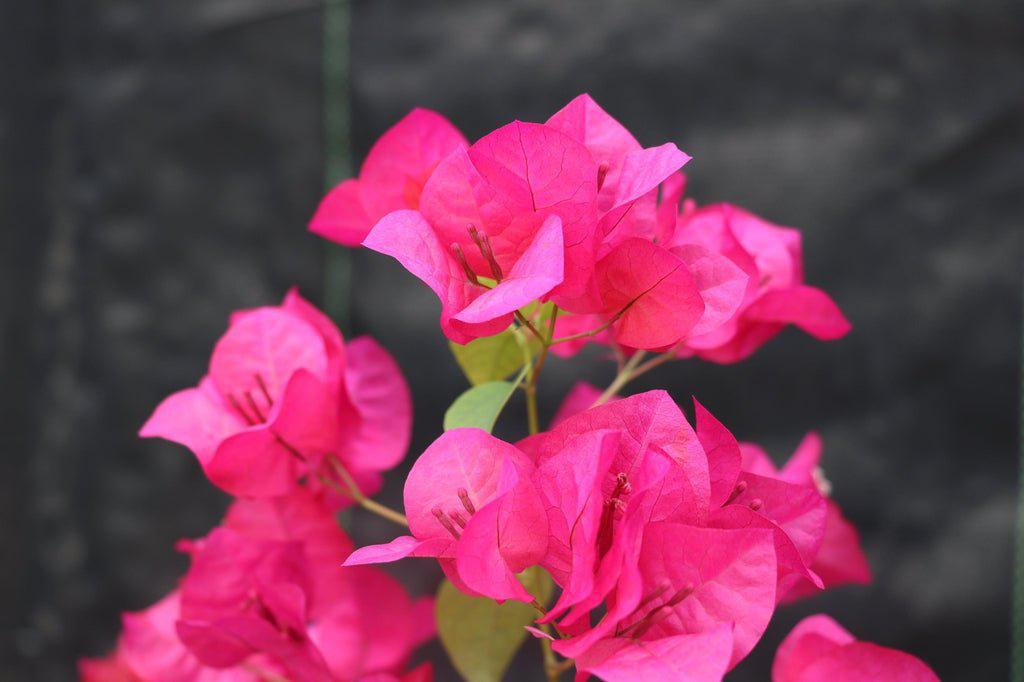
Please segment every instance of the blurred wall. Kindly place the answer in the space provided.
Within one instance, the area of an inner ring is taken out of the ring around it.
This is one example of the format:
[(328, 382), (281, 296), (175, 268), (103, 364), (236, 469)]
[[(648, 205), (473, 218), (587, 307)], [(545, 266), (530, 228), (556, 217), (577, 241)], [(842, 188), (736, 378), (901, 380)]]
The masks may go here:
[[(649, 145), (672, 139), (692, 155), (690, 192), (701, 201), (729, 200), (804, 231), (808, 280), (833, 292), (856, 326), (842, 342), (821, 345), (790, 331), (738, 367), (679, 362), (634, 387), (667, 386), (682, 404), (694, 393), (743, 439), (760, 441), (784, 458), (808, 428), (822, 431), (835, 496), (861, 530), (877, 576), (874, 586), (844, 589), (780, 611), (764, 642), (732, 679), (764, 680), (776, 644), (800, 616), (826, 609), (860, 636), (922, 655), (945, 679), (998, 680), (1007, 674), (1021, 290), (1024, 124), (1024, 9), (1008, 0), (701, 2), (483, 1), (355, 3), (352, 31), (354, 147), (360, 159), (381, 132), (416, 104), (439, 109), (473, 138), (515, 117), (539, 121), (586, 90)], [(226, 503), (182, 448), (133, 436), (159, 398), (197, 380), (231, 309), (277, 301), (292, 283), (322, 301), (322, 243), (303, 231), (322, 186), (321, 7), (311, 0), (39, 0), (0, 6), (0, 168), (2, 371), (0, 575), (3, 598), (0, 679), (68, 680), (76, 656), (100, 654), (112, 644), (121, 610), (143, 608), (171, 587), (185, 563), (172, 549), (174, 539), (206, 533)], [(351, 329), (372, 334), (394, 352), (412, 384), (417, 409), (414, 455), (438, 433), (443, 407), (465, 387), (436, 326), (436, 299), (388, 258), (357, 252)], [(551, 363), (541, 389), (548, 415), (577, 375), (607, 383), (612, 368), (592, 357)], [(397, 568), (417, 591), (431, 590), (438, 574), (423, 563)], [(356, 541), (384, 540), (392, 529), (358, 513)], [(384, 494), (393, 504), (400, 498), (402, 472), (392, 474)], [(516, 679), (532, 679), (532, 650), (517, 666)]]

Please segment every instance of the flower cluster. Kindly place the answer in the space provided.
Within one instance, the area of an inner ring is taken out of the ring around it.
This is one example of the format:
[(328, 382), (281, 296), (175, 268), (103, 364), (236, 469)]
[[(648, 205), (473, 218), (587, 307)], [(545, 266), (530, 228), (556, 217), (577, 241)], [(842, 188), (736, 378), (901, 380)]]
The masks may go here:
[(303, 479), (330, 480), (342, 464), (368, 493), (380, 488), (382, 471), (392, 468), (404, 456), (409, 443), (412, 410), (409, 390), (394, 360), (369, 336), (346, 343), (330, 320), (292, 289), (280, 306), (235, 312), (228, 330), (215, 346), (207, 374), (196, 387), (176, 392), (163, 401), (140, 431), (140, 436), (165, 438), (184, 445), (193, 451), (211, 482), (233, 495), (256, 497), (282, 495), (293, 491)]
[[(328, 318), (292, 290), (280, 306), (237, 312), (213, 352), (208, 373), (197, 386), (168, 396), (142, 428), (141, 435), (170, 439), (191, 448), (211, 482), (237, 496), (218, 527), (202, 539), (181, 541), (178, 547), (189, 555), (192, 564), (176, 589), (150, 608), (123, 616), (123, 632), (113, 653), (105, 659), (81, 661), (81, 676), (90, 682), (133, 681), (241, 681), (282, 680), (392, 682), (429, 682), (433, 675), (429, 662), (406, 672), (406, 663), (416, 647), (434, 635), (432, 598), (412, 600), (398, 582), (379, 570), (368, 568), (341, 569), (353, 545), (334, 517), (337, 510), (379, 488), (382, 472), (394, 466), (406, 453), (411, 427), (409, 388), (392, 358), (369, 337), (346, 342)], [(402, 617), (380, 618), (382, 610)]]
[[(810, 432), (781, 468), (757, 445), (742, 442), (695, 399), (692, 421), (664, 390), (619, 397), (629, 380), (665, 363), (690, 357), (727, 364), (745, 359), (789, 324), (823, 341), (843, 337), (851, 326), (827, 293), (804, 283), (800, 233), (726, 203), (699, 207), (684, 196), (687, 155), (671, 143), (648, 148), (584, 94), (542, 123), (514, 121), (471, 144), (440, 114), (417, 109), (388, 131), (371, 150), (357, 178), (344, 181), (325, 196), (309, 228), (334, 241), (391, 255), (436, 293), (441, 303), (440, 326), (473, 384), (446, 413), (443, 433), (415, 459), (404, 485), (404, 515), (370, 499), (408, 448), (412, 413), (408, 388), (393, 359), (370, 338), (346, 342), (331, 321), (292, 290), (279, 306), (237, 312), (213, 350), (206, 377), (163, 401), (139, 432), (189, 447), (211, 482), (236, 497), (221, 524), (204, 538), (179, 542), (192, 564), (174, 592), (143, 612), (125, 614), (123, 632), (112, 655), (79, 664), (83, 680), (427, 682), (433, 677), (431, 664), (408, 665), (415, 649), (437, 633), (455, 666), (467, 679), (497, 679), (528, 632), (541, 643), (548, 682), (575, 666), (578, 680), (716, 682), (754, 650), (778, 607), (825, 589), (869, 582), (872, 575), (857, 532), (834, 500), (822, 466), (822, 439)], [(798, 624), (779, 649), (771, 672), (774, 682), (935, 681), (935, 673), (911, 655), (857, 640), (825, 615)], [(539, 429), (535, 388), (549, 354), (570, 358), (586, 343), (602, 344), (617, 363), (617, 375), (604, 391), (580, 382), (568, 394), (545, 432)], [(408, 557), (432, 557), (447, 578), (436, 598), (413, 599), (377, 565)], [(406, 527), (409, 532), (383, 544), (354, 549), (335, 513), (351, 503)], [(516, 389), (526, 394), (529, 434), (512, 443), (489, 432)]]
[[(713, 667), (720, 674), (746, 656), (764, 632), (777, 603), (829, 586), (868, 581), (869, 572), (856, 534), (827, 496), (818, 467), (820, 443), (810, 435), (787, 465), (779, 472), (756, 446), (741, 446), (729, 431), (696, 401), (696, 429), (666, 393), (652, 390), (569, 416), (550, 430), (511, 445), (477, 429), (454, 429), (443, 434), (418, 458), (405, 484), (405, 505), (412, 533), (386, 545), (358, 548), (345, 562), (351, 566), (415, 556), (436, 556), (449, 579), (466, 592), (500, 600), (534, 601), (514, 575), (533, 565), (544, 567), (562, 589), (560, 597), (539, 622), (552, 624), (561, 635), (552, 648), (605, 679), (656, 679), (660, 668), (705, 647), (717, 652)], [(610, 672), (625, 665), (629, 675)]]
[(468, 145), (451, 123), (434, 113), (417, 109), (386, 133), (371, 151), (358, 180), (347, 180), (326, 196), (311, 223), (312, 231), (347, 245), (360, 244), (395, 258), (436, 292), (442, 303), (441, 326), (448, 338), (460, 343), (499, 332), (509, 326), (514, 313), (536, 299), (551, 300), (566, 313), (555, 328), (557, 336), (575, 344), (558, 346), (567, 355), (586, 340), (602, 341), (630, 349), (669, 349), (719, 362), (734, 362), (747, 356), (790, 323), (821, 339), (841, 338), (851, 327), (826, 293), (803, 283), (800, 232), (774, 225), (728, 203), (697, 208), (688, 200), (679, 210), (686, 179), (678, 170), (691, 159), (671, 142), (648, 149), (587, 95), (581, 95), (542, 124), (515, 121)]

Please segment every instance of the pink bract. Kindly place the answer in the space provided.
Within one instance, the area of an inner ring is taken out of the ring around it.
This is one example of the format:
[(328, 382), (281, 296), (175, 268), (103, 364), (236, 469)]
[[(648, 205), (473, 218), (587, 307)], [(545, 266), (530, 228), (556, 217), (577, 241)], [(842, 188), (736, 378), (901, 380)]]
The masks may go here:
[(728, 669), (732, 648), (732, 628), (727, 624), (705, 632), (670, 636), (658, 639), (641, 641), (629, 638), (612, 638), (604, 640), (576, 659), (577, 670), (587, 673), (593, 673), (607, 682), (660, 682), (664, 680), (675, 680), (681, 682), (719, 682)]
[(570, 417), (590, 408), (601, 395), (602, 390), (585, 381), (580, 381), (573, 385), (572, 389), (567, 393), (552, 419), (550, 426), (553, 428)]
[(364, 162), (358, 178), (342, 181), (324, 198), (310, 222), (309, 229), (322, 236), (348, 246), (358, 246), (377, 220), (393, 210), (418, 208), (423, 186), (438, 163), (453, 151), (466, 146), (466, 140), (450, 122), (438, 113), (424, 109), (414, 109), (385, 133), (371, 149)]
[(258, 682), (262, 679), (255, 670), (276, 674), (283, 672), (279, 666), (264, 658), (255, 657), (251, 662), (252, 671), (240, 667), (224, 668), (211, 668), (202, 664), (179, 640), (175, 626), (180, 610), (180, 593), (175, 591), (144, 611), (123, 614), (123, 629), (114, 652), (106, 659), (81, 661), (79, 665), (81, 682)]
[[(561, 629), (573, 628), (576, 636), (555, 645), (568, 656), (580, 653), (604, 638), (614, 635), (615, 627), (635, 609), (641, 597), (642, 583), (637, 563), (646, 528), (660, 520), (705, 523), (709, 509), (710, 481), (704, 448), (678, 408), (664, 392), (652, 391), (581, 412), (560, 422), (551, 431), (528, 438), (519, 444), (538, 463), (537, 485), (548, 509), (551, 539), (544, 565), (564, 590), (544, 620), (557, 620)], [(587, 615), (607, 599), (609, 607), (604, 617), (591, 629)]]
[(512, 313), (535, 300), (552, 300), (566, 310), (580, 314), (622, 309), (627, 302), (634, 311), (623, 323), (628, 341), (653, 345), (677, 329), (645, 341), (656, 330), (649, 321), (655, 310), (674, 310), (672, 296), (679, 297), (680, 318), (676, 327), (691, 328), (690, 318), (700, 318), (703, 305), (692, 281), (678, 257), (665, 252), (657, 269), (642, 273), (622, 272), (629, 253), (620, 252), (597, 273), (597, 262), (631, 237), (652, 232), (658, 185), (690, 159), (672, 144), (646, 149), (584, 94), (543, 124), (516, 121), (490, 133), (468, 148), (457, 148), (438, 164), (424, 186), (416, 210), (398, 210), (381, 218), (362, 242), (366, 247), (394, 257), (435, 291), (442, 303), (441, 327), (449, 338), (460, 343), (499, 332), (510, 324)]
[(701, 208), (685, 210), (680, 216), (669, 244), (674, 247), (696, 245), (722, 255), (747, 274), (749, 281), (738, 312), (724, 323), (686, 340), (682, 354), (695, 354), (704, 359), (724, 363), (736, 362), (749, 356), (790, 323), (822, 341), (843, 338), (852, 328), (832, 299), (822, 290), (804, 284), (800, 231), (775, 225), (747, 211), (729, 204), (717, 204)]
[(820, 614), (803, 619), (779, 646), (772, 669), (772, 682), (938, 682), (938, 677), (924, 662), (909, 654), (896, 650), (857, 640), (830, 617)]
[[(807, 491), (815, 491), (825, 498), (825, 510), (821, 540), (808, 565), (809, 570), (819, 579), (826, 589), (847, 584), (865, 584), (871, 581), (871, 572), (856, 530), (844, 516), (838, 504), (828, 496), (832, 491), (820, 468), (822, 441), (815, 432), (807, 434), (785, 465), (779, 470), (764, 451), (754, 444), (741, 443), (744, 470), (755, 472), (759, 479), (772, 478), (800, 487)], [(790, 602), (818, 591), (816, 586), (806, 580), (792, 580), (780, 594), (780, 601)]]
[(547, 520), (532, 480), (534, 465), (520, 450), (478, 429), (454, 429), (443, 434), (420, 456), (410, 472), (405, 485), (405, 508), (412, 536), (402, 536), (389, 544), (360, 548), (348, 558), (346, 565), (387, 562), (410, 556), (436, 556), (448, 576), (463, 590), (502, 601), (509, 599), (531, 602), (533, 598), (515, 578), (515, 574), (538, 562), (547, 547)]
[(310, 567), (301, 542), (256, 539), (227, 528), (219, 528), (192, 547), (192, 566), (182, 583), (180, 616), (176, 629), (181, 640), (202, 663), (210, 667), (227, 668), (237, 666), (254, 654), (263, 654), (284, 668), (290, 677), (312, 680), (330, 680), (330, 675), (322, 655), (310, 639), (307, 627), (310, 605), (314, 594)]
[[(677, 215), (686, 179), (678, 172), (662, 181), (660, 202), (655, 203), (657, 190), (632, 206), (630, 226), (607, 234), (598, 249), (601, 259), (613, 259), (596, 270), (615, 275), (598, 282), (606, 306), (596, 314), (565, 316), (559, 320), (557, 336), (563, 337), (594, 329), (611, 320), (616, 322), (608, 332), (555, 346), (554, 351), (562, 356), (574, 354), (584, 343), (617, 343), (625, 347), (664, 351), (673, 350), (683, 357), (696, 356), (719, 363), (730, 363), (745, 359), (790, 323), (822, 341), (840, 338), (848, 333), (851, 326), (828, 294), (804, 283), (800, 233), (795, 229), (777, 226), (729, 203), (697, 208), (688, 200)], [(635, 245), (619, 258), (620, 268), (611, 270), (616, 249), (633, 238), (646, 244), (646, 259), (629, 257), (639, 254)], [(682, 263), (692, 286), (683, 287), (673, 263)], [(651, 321), (648, 325), (629, 324), (630, 317)]]
[(211, 357), (209, 371), (197, 387), (177, 392), (162, 402), (139, 432), (142, 437), (162, 437), (182, 444), (193, 451), (210, 480), (232, 494), (256, 497), (279, 496), (293, 490), (300, 478), (331, 468), (324, 459), (337, 459), (370, 488), (381, 472), (394, 466), (404, 456), (411, 430), (411, 401), (407, 385), (393, 359), (370, 338), (361, 337), (345, 344), (335, 325), (292, 290), (280, 306), (243, 311), (232, 315), (229, 329), (218, 342)]
[[(293, 679), (340, 682), (379, 679), (427, 680), (431, 673), (425, 668), (403, 673), (412, 651), (434, 634), (433, 598), (412, 600), (396, 580), (372, 568), (344, 569), (340, 567), (352, 545), (336, 522), (333, 510), (312, 492), (301, 491), (284, 498), (235, 501), (221, 526), (200, 540), (181, 542), (193, 562), (179, 589), (146, 611), (125, 615), (124, 630), (114, 654), (103, 660), (81, 662), (83, 679), (102, 679), (116, 673), (132, 680), (220, 682), (264, 679), (266, 674)], [(403, 614), (401, 618), (379, 618), (380, 610)]]

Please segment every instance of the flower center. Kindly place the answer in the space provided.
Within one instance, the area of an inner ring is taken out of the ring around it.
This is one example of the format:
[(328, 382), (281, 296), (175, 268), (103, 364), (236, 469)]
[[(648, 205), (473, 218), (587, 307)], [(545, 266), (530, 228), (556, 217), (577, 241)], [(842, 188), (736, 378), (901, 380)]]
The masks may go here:
[(631, 486), (625, 473), (621, 472), (616, 475), (616, 483), (609, 498), (605, 500), (598, 532), (598, 551), (599, 557), (603, 557), (611, 547), (613, 538), (613, 528), (617, 512), (624, 510), (626, 505), (622, 498), (631, 492)]
[(609, 164), (605, 162), (599, 165), (597, 172), (597, 188), (599, 192), (602, 189), (609, 169)]
[[(484, 260), (490, 266), (491, 274), (496, 283), (500, 282), (503, 278), (503, 272), (497, 261), (488, 235), (479, 231), (474, 225), (470, 224), (466, 227), (468, 233)], [(470, 265), (460, 244), (453, 242), (450, 246), (450, 250), (462, 269), (468, 281), (473, 285), (488, 288), (479, 278)]]
[(745, 492), (748, 486), (747, 482), (741, 479), (736, 485), (734, 489), (730, 495), (727, 499), (723, 504), (723, 506), (730, 504), (740, 495)]
[[(229, 393), (226, 397), (232, 407), (242, 418), (248, 426), (254, 426), (266, 423), (270, 411), (274, 405), (274, 401), (262, 376), (258, 373), (253, 375), (256, 385), (255, 389), (251, 388), (237, 394)], [(306, 457), (296, 448), (286, 441), (277, 432), (272, 432), (275, 440), (293, 456), (301, 461), (306, 461)]]
[[(259, 373), (253, 375), (257, 387), (248, 389), (238, 395), (231, 393), (227, 394), (227, 399), (233, 408), (249, 426), (266, 422), (267, 415), (275, 403), (271, 396), (264, 380)], [(261, 400), (265, 405), (260, 405)], [(254, 392), (258, 389), (258, 393)]]
[[(696, 589), (694, 583), (688, 583), (683, 587), (675, 592), (669, 599), (652, 609), (631, 625), (617, 632), (617, 636), (628, 636), (634, 639), (639, 638), (653, 626), (666, 618), (672, 613), (672, 609), (693, 593)], [(642, 600), (635, 610), (634, 614), (639, 612), (645, 607), (666, 592), (671, 587), (669, 583), (663, 583), (650, 594)]]
[(243, 605), (243, 609), (252, 609), (257, 617), (267, 621), (282, 635), (286, 638), (294, 642), (300, 642), (304, 639), (303, 634), (287, 624), (283, 623), (271, 609), (266, 604), (255, 588), (251, 588)]
[[(464, 529), (472, 515), (476, 513), (476, 509), (466, 489), (464, 488), (459, 488), (457, 493), (462, 509), (456, 507), (450, 510), (446, 511), (440, 506), (435, 506), (431, 511), (442, 527), (457, 540), (461, 537), (460, 529)], [(462, 514), (463, 509), (468, 515), (468, 517)]]

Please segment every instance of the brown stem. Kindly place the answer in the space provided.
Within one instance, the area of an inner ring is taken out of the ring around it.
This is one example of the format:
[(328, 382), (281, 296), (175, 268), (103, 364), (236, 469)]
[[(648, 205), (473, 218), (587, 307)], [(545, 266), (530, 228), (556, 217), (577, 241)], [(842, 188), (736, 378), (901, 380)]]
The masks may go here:
[(620, 318), (630, 306), (628, 305), (619, 311), (610, 319), (598, 327), (592, 330), (554, 339), (550, 343), (550, 345), (555, 345), (566, 342), (594, 336), (606, 330)]
[(539, 331), (518, 309), (514, 314), (516, 319), (520, 324), (528, 329), (543, 345), (547, 342)]

